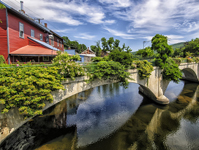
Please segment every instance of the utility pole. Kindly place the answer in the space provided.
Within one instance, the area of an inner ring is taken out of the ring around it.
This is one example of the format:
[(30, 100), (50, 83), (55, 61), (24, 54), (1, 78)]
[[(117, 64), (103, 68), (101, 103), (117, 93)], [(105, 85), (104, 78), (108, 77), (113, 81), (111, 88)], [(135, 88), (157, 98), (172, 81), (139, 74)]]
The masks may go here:
[(34, 18), (34, 20), (38, 20), (39, 24), (41, 20), (44, 20), (44, 18)]
[(144, 48), (144, 44), (148, 42), (151, 42), (149, 41), (143, 41), (143, 50)]

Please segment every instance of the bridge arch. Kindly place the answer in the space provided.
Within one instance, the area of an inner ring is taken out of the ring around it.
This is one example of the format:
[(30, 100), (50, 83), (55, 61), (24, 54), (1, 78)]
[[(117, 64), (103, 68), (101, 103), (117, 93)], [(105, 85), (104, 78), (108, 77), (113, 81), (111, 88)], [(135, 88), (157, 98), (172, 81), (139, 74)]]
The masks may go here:
[(181, 78), (187, 80), (192, 81), (198, 81), (198, 78), (195, 71), (191, 68), (185, 68), (183, 69), (182, 70), (183, 74), (183, 78)]

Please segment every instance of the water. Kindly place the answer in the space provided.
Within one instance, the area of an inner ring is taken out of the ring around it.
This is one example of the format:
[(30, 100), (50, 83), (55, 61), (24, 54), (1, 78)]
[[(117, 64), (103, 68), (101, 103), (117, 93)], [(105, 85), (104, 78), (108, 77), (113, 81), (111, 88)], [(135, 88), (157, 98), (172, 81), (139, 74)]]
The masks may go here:
[(117, 84), (106, 85), (94, 88), (73, 96), (61, 102), (45, 111), (44, 115), (36, 117), (21, 127), (16, 131), (2, 144), (0, 149), (5, 150), (9, 149), (16, 150), (22, 149), (51, 150), (129, 150), (149, 150), (153, 149), (168, 150), (179, 150), (184, 149), (189, 150), (199, 150), (199, 144), (199, 119), (198, 84), (181, 82), (177, 85), (171, 81), (164, 95), (170, 99), (170, 104), (166, 106), (158, 105), (146, 97), (141, 95), (138, 89), (139, 85), (130, 82), (128, 89), (125, 89)]

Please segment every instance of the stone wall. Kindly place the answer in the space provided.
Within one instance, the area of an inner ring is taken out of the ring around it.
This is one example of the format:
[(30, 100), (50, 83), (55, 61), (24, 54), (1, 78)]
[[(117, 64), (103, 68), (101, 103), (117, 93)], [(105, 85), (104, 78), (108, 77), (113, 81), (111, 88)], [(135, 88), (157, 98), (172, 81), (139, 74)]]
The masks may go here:
[[(102, 85), (113, 83), (118, 81), (114, 80), (101, 80), (97, 79), (94, 81), (88, 83), (88, 78), (85, 76), (81, 77), (77, 77), (75, 80), (69, 79), (68, 79), (62, 82), (62, 84), (66, 90), (60, 90), (54, 91), (52, 92), (53, 98), (54, 99), (52, 103), (46, 102), (46, 105), (44, 109), (42, 110), (45, 110), (50, 107), (63, 100), (71, 96), (81, 92), (89, 89), (95, 87)], [(15, 130), (28, 121), (32, 119), (31, 118), (24, 120), (22, 115), (20, 115), (18, 109), (16, 108), (12, 109), (7, 113), (5, 114), (0, 114), (0, 143), (13, 131)], [(0, 107), (0, 111), (1, 111), (3, 107), (1, 104)]]

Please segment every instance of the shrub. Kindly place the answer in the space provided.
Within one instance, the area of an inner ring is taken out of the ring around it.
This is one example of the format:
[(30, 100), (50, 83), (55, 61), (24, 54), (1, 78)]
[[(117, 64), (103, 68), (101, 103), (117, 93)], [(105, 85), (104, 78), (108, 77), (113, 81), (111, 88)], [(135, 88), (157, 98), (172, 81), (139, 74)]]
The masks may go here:
[(121, 84), (122, 85), (126, 88), (128, 84), (128, 80), (126, 79), (130, 79), (130, 73), (129, 73), (125, 71), (125, 67), (118, 62), (111, 61), (105, 62), (107, 61), (102, 61), (97, 64), (95, 69), (93, 73), (90, 77), (90, 81), (91, 81), (97, 78), (100, 79), (112, 79), (119, 80), (119, 81)]
[(119, 62), (121, 64), (125, 66), (125, 68), (127, 68), (131, 66), (133, 60), (132, 55), (131, 53), (128, 53), (124, 51), (120, 52), (119, 50), (113, 50), (109, 55), (109, 59), (115, 61), (115, 62)]
[(187, 57), (187, 61), (188, 63), (193, 62), (195, 61), (191, 58)]
[(62, 75), (65, 78), (70, 78), (74, 80), (76, 76), (77, 77), (80, 76), (84, 76), (85, 74), (84, 68), (79, 64), (73, 61), (76, 60), (80, 60), (80, 56), (78, 55), (69, 56), (67, 53), (58, 53), (58, 55), (54, 58), (52, 62), (54, 63), (52, 64), (58, 66), (58, 73)]
[(179, 82), (179, 78), (180, 80), (182, 76), (182, 73), (179, 68), (177, 64), (170, 58), (169, 60), (168, 58), (164, 66), (164, 68), (162, 73), (163, 75), (163, 79), (169, 80), (170, 81), (172, 80), (177, 83)]
[(173, 59), (176, 64), (181, 65), (179, 64), (183, 61), (179, 58), (173, 58)]
[(194, 57), (193, 60), (197, 63), (199, 63), (199, 58), (198, 57)]
[(131, 69), (135, 69), (136, 67), (133, 63), (130, 68)]
[(92, 62), (98, 62), (103, 61), (103, 58), (101, 57), (93, 57), (91, 58)]
[(58, 73), (58, 67), (47, 67), (49, 68), (43, 67), (14, 67), (16, 68), (11, 68), (1, 69), (0, 72), (0, 104), (4, 104), (4, 110), (3, 108), (2, 113), (6, 113), (7, 112), (13, 107), (17, 107), (20, 113), (26, 117), (30, 117), (35, 115), (42, 114), (42, 109), (45, 105), (45, 100), (50, 102), (54, 99), (53, 98), (50, 92), (55, 90), (62, 89), (64, 88), (61, 84), (61, 80), (64, 79)]
[(150, 62), (149, 62), (146, 60), (142, 61), (139, 61), (136, 63), (138, 71), (138, 72), (140, 79), (150, 78), (148, 77), (150, 76), (152, 71), (153, 71), (153, 67)]
[(0, 55), (0, 64), (4, 64), (5, 62), (4, 56), (2, 55)]

